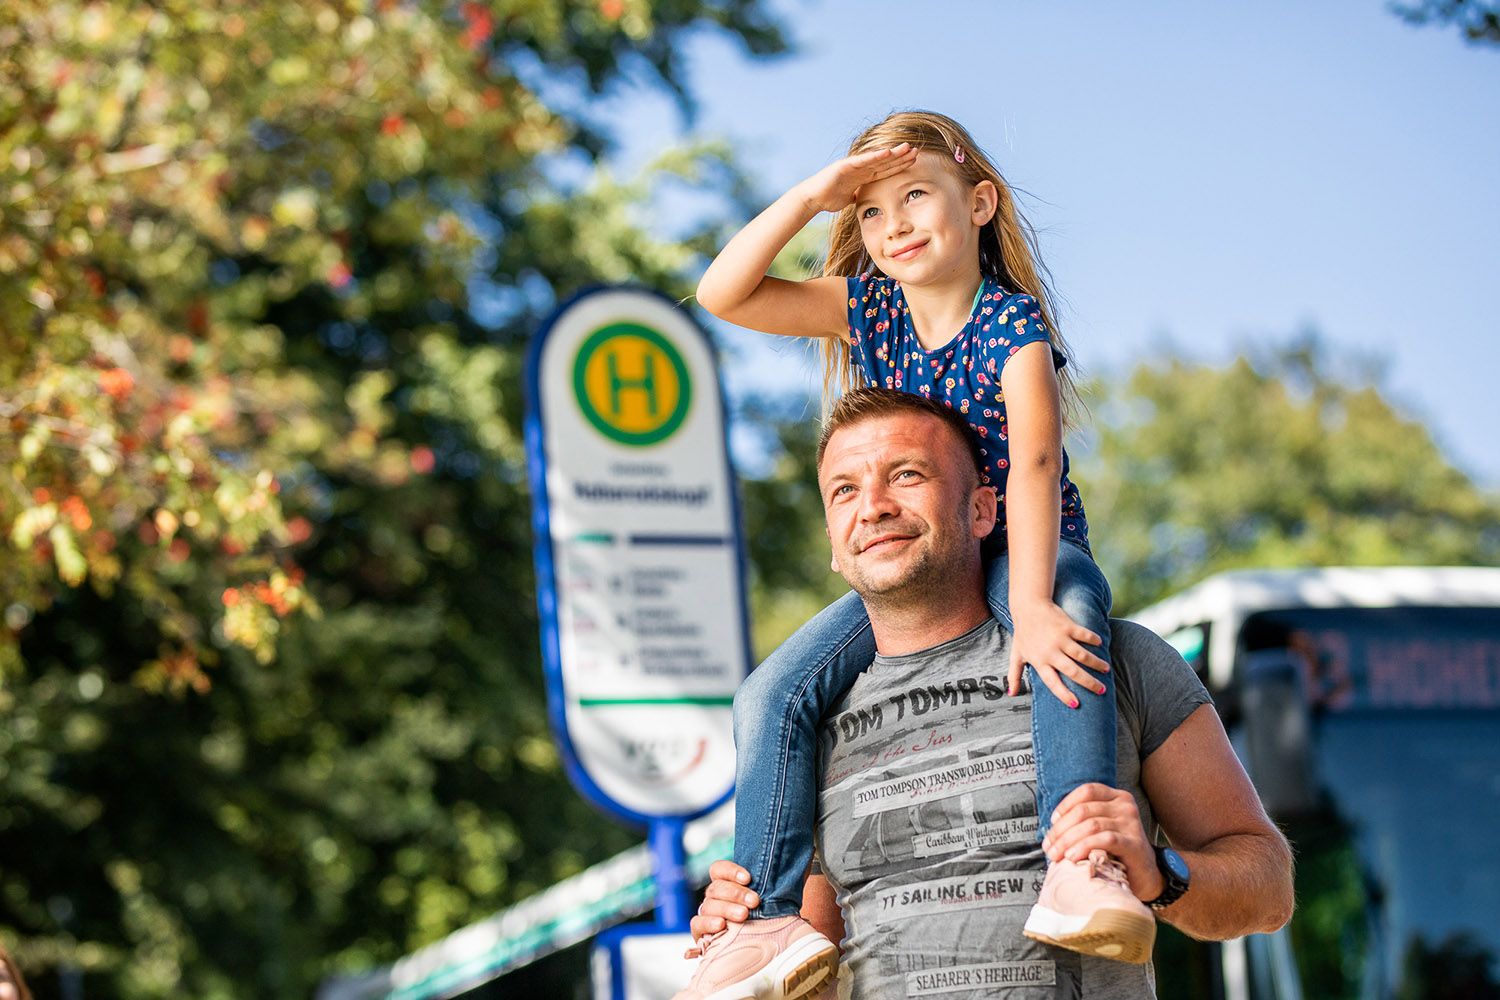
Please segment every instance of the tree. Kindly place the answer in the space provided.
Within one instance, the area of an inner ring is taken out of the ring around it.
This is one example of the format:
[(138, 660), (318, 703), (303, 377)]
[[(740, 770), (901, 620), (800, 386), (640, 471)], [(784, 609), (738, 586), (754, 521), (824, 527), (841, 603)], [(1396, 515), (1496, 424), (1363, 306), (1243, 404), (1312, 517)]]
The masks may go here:
[(690, 106), (675, 61), (682, 34), (714, 25), (761, 54), (782, 48), (779, 30), (755, 0), (564, 0), (83, 3), (23, 0), (0, 9), (0, 408), (11, 433), (0, 438), (0, 607), (0, 922), (27, 968), (81, 967), (90, 997), (305, 995), (327, 971), (392, 959), (630, 843), (630, 832), (599, 821), (566, 786), (543, 721), (519, 418), (520, 348), (556, 300), (588, 282), (629, 278), (683, 295), (696, 256), (715, 238), (713, 217), (667, 239), (642, 225), (663, 184), (681, 182), (733, 199), (741, 184), (719, 149), (671, 151), (639, 181), (620, 181), (596, 165), (612, 126), (591, 116), (589, 98), (623, 74), (649, 72)]
[(847, 583), (830, 568), (831, 553), (816, 476), (815, 450), (820, 432), (817, 401), (793, 398), (749, 400), (743, 415), (746, 423), (764, 428), (764, 445), (775, 457), (763, 475), (742, 481), (745, 527), (751, 555), (751, 595), (755, 654), (761, 660), (811, 617), (849, 589)]
[[(1126, 614), (1220, 570), (1251, 567), (1406, 564), (1494, 564), (1500, 561), (1500, 502), (1451, 465), (1422, 424), (1402, 414), (1384, 395), (1377, 368), (1366, 363), (1341, 380), (1332, 373), (1348, 360), (1334, 357), (1314, 335), (1244, 355), (1221, 367), (1168, 356), (1089, 386), (1092, 418), (1083, 438), (1068, 443), (1087, 508), (1095, 553), (1113, 586), (1116, 614)], [(763, 654), (845, 589), (828, 568), (828, 549), (815, 482), (816, 403), (799, 399), (757, 402), (754, 414), (776, 437), (767, 444), (776, 456), (764, 475), (746, 484), (746, 519), (754, 547), (757, 648)]]
[(1373, 371), (1345, 382), (1333, 375), (1335, 360), (1315, 337), (1278, 348), (1241, 357), (1222, 368), (1170, 358), (1140, 365), (1117, 388), (1099, 387), (1096, 408), (1097, 448), (1077, 463), (1097, 555), (1112, 584), (1117, 613), (1129, 612), (1216, 571), (1245, 567), (1408, 564), (1493, 564), (1500, 559), (1500, 506), (1450, 463), (1424, 427), (1388, 402)]
[(1468, 43), (1479, 45), (1500, 45), (1500, 7), (1485, 0), (1422, 0), (1415, 4), (1394, 4), (1393, 11), (1410, 23), (1423, 26), (1434, 23), (1457, 26)]

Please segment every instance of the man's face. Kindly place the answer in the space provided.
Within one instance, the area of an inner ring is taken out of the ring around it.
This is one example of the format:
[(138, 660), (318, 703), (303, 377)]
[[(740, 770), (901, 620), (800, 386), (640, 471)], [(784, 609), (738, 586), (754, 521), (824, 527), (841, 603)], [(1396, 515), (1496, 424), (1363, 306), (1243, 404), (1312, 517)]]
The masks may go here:
[(995, 521), (995, 491), (977, 485), (977, 474), (967, 447), (940, 419), (916, 412), (873, 418), (839, 430), (829, 439), (818, 474), (833, 554), (833, 566), (861, 596), (895, 595), (901, 591), (971, 583), (959, 572), (971, 561), (978, 562), (978, 541), (988, 534)]

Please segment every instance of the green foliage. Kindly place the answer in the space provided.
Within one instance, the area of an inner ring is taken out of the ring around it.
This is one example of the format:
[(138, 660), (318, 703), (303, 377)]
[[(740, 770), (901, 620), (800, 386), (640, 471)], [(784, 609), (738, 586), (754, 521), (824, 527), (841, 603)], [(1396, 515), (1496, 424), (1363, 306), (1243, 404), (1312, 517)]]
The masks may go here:
[(762, 399), (749, 403), (743, 417), (767, 429), (767, 446), (777, 457), (763, 476), (742, 482), (745, 528), (752, 565), (751, 592), (754, 651), (760, 660), (817, 612), (849, 589), (844, 580), (830, 569), (830, 549), (816, 477), (815, 451), (820, 430), (817, 401), (794, 399), (775, 401)]
[[(1140, 365), (1121, 380), (1092, 386), (1091, 448), (1071, 448), (1088, 512), (1095, 551), (1112, 584), (1117, 613), (1126, 614), (1220, 570), (1251, 567), (1404, 564), (1494, 564), (1500, 561), (1500, 499), (1483, 492), (1448, 461), (1423, 425), (1400, 413), (1386, 398), (1373, 371), (1356, 372), (1345, 381), (1332, 373), (1344, 360), (1333, 358), (1315, 338), (1307, 338), (1217, 367), (1170, 358)], [(745, 485), (746, 515), (755, 571), (756, 646), (762, 655), (845, 588), (828, 569), (828, 549), (815, 482), (816, 401), (757, 402), (748, 415), (776, 432), (776, 459), (766, 475)]]
[(1372, 374), (1347, 383), (1332, 375), (1336, 363), (1313, 338), (1218, 368), (1171, 359), (1141, 365), (1117, 387), (1101, 387), (1094, 407), (1098, 446), (1078, 463), (1096, 553), (1112, 585), (1117, 613), (1127, 613), (1215, 572), (1232, 568), (1402, 564), (1493, 564), (1500, 560), (1500, 505), (1450, 464), (1423, 425), (1401, 414), (1384, 396)]
[(1500, 7), (1488, 0), (1420, 0), (1416, 3), (1400, 3), (1391, 5), (1394, 12), (1410, 23), (1418, 25), (1438, 24), (1456, 26), (1469, 44), (1491, 46), (1500, 45)]
[(387, 961), (628, 845), (633, 835), (591, 812), (566, 785), (544, 723), (520, 429), (520, 358), (525, 339), (558, 298), (589, 282), (629, 278), (682, 296), (716, 220), (661, 238), (644, 225), (667, 183), (733, 199), (743, 184), (715, 147), (671, 151), (639, 181), (619, 180), (594, 164), (610, 127), (589, 117), (589, 97), (625, 72), (682, 94), (674, 60), (682, 32), (716, 26), (760, 53), (781, 48), (780, 32), (755, 0), (362, 0), (101, 2), (21, 0), (0, 8), (0, 420), (0, 611), (0, 930), (36, 979), (58, 964), (83, 968), (89, 997), (305, 996), (325, 973)]
[(1403, 958), (1402, 983), (1395, 995), (1398, 1000), (1445, 1000), (1462, 996), (1465, 1000), (1497, 1000), (1500, 996), (1500, 980), (1496, 974), (1496, 955), (1472, 934), (1458, 932), (1434, 944), (1420, 937), (1412, 941)]
[(1282, 830), (1295, 846), (1297, 914), (1289, 929), (1301, 979), (1307, 994), (1334, 1000), (1355, 1000), (1360, 994), (1368, 962), (1381, 960), (1377, 952), (1372, 956), (1366, 880), (1353, 844), (1353, 830), (1331, 809), (1287, 821)]

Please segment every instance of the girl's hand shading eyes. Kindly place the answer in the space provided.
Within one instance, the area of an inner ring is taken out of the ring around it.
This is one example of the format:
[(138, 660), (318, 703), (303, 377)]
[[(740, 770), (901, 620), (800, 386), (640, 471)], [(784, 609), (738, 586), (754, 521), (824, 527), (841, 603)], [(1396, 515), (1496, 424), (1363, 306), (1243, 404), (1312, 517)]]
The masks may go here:
[(800, 193), (809, 206), (816, 211), (838, 212), (852, 204), (858, 188), (865, 184), (904, 171), (916, 163), (918, 150), (905, 142), (892, 148), (874, 150), (835, 161), (801, 183)]

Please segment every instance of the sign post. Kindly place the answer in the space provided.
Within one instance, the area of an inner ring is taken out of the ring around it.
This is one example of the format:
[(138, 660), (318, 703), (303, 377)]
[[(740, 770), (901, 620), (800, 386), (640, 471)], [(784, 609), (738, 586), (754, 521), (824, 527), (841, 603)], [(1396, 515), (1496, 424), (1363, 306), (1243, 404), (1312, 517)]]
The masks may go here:
[[(726, 802), (733, 788), (732, 698), (750, 665), (739, 512), (714, 353), (708, 337), (686, 313), (658, 294), (637, 288), (605, 287), (582, 292), (561, 306), (535, 338), (527, 359), (528, 410), (526, 424), (544, 666), (550, 719), (570, 779), (590, 801), (613, 816), (646, 827), (657, 883), (657, 932), (686, 932), (691, 904), (683, 869), (682, 825)], [(612, 993), (623, 997), (623, 976), (615, 975)], [(621, 940), (606, 944), (620, 956)]]

